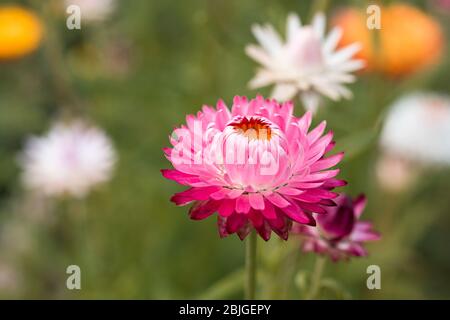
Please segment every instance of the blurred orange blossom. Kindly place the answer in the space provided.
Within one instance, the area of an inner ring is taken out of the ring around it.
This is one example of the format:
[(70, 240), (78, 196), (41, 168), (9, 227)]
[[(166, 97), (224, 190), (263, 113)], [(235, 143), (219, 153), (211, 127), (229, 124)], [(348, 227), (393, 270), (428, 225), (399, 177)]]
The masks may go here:
[(38, 17), (32, 12), (19, 6), (11, 5), (7, 5), (3, 6), (0, 6), (0, 60), (12, 59), (21, 57), (34, 51), (39, 45), (42, 39), (43, 31), (43, 27)]
[(343, 35), (338, 46), (343, 47), (354, 42), (360, 42), (363, 48), (355, 57), (365, 60), (367, 64), (366, 71), (379, 71), (392, 76), (402, 76), (410, 74), (438, 62), (443, 52), (444, 40), (442, 29), (437, 21), (420, 10), (410, 5), (402, 3), (395, 3), (389, 6), (381, 8), (381, 30), (369, 30), (366, 25), (367, 15), (364, 11), (353, 8), (346, 8), (337, 13), (333, 19), (333, 24), (342, 28)]

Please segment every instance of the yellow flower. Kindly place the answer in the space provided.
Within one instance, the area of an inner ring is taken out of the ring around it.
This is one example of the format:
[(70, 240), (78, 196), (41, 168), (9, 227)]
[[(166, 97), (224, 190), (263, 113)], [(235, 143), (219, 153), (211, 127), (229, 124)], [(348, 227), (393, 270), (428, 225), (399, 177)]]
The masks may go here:
[(0, 59), (12, 59), (21, 57), (34, 51), (39, 45), (42, 39), (43, 31), (43, 27), (38, 17), (32, 12), (24, 8), (17, 6), (0, 6)]
[(410, 74), (439, 61), (443, 52), (444, 42), (443, 33), (439, 24), (430, 16), (413, 6), (401, 3), (397, 3), (381, 9), (381, 29), (376, 37), (376, 30), (369, 30), (366, 26), (367, 15), (362, 11), (352, 8), (346, 9), (337, 14), (334, 19), (334, 24), (344, 30), (339, 46), (345, 46), (354, 42), (360, 42), (364, 48), (355, 56), (366, 61), (368, 71), (377, 70), (392, 76), (401, 76)]

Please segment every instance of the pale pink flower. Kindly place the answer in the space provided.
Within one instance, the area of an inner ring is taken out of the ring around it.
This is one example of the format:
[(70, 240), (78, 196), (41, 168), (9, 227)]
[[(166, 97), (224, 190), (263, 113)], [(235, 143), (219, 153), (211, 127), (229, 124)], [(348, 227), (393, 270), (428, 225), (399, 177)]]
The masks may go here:
[(333, 148), (332, 133), (324, 134), (326, 123), (322, 122), (314, 129), (309, 131), (311, 123), (311, 113), (307, 113), (299, 119), (293, 115), (293, 104), (289, 102), (280, 104), (273, 100), (266, 100), (260, 96), (249, 101), (244, 97), (236, 96), (230, 111), (221, 99), (215, 107), (205, 106), (195, 115), (187, 115), (186, 124), (175, 130), (170, 140), (173, 147), (165, 149), (166, 156), (175, 168), (171, 170), (162, 170), (163, 176), (191, 188), (175, 195), (171, 199), (178, 205), (194, 204), (189, 213), (192, 219), (201, 220), (217, 212), (220, 236), (237, 233), (242, 240), (246, 236), (251, 228), (255, 228), (262, 238), (269, 239), (272, 230), (286, 240), (292, 221), (303, 224), (316, 225), (312, 212), (325, 213), (324, 206), (332, 205), (336, 194), (330, 191), (333, 187), (345, 185), (344, 181), (335, 179), (339, 169), (329, 170), (343, 158), (342, 152), (326, 158), (325, 154)]
[(419, 180), (423, 171), (439, 169), (450, 165), (450, 139), (446, 138), (450, 136), (450, 99), (448, 95), (431, 92), (413, 92), (402, 96), (393, 103), (388, 110), (380, 138), (381, 154), (376, 165), (376, 174), (381, 187), (390, 192), (401, 192), (414, 185)]
[(372, 223), (365, 221), (359, 221), (361, 215), (366, 205), (366, 199), (363, 194), (353, 200), (348, 196), (342, 194), (334, 200), (337, 206), (328, 207), (325, 214), (316, 214), (317, 227), (312, 227), (296, 224), (293, 228), (293, 233), (300, 234), (303, 239), (302, 247), (305, 252), (314, 252), (330, 256), (331, 259), (335, 261), (343, 259), (347, 259), (352, 256), (367, 256), (367, 251), (363, 248), (363, 243), (369, 241), (375, 241), (380, 239), (380, 234), (373, 230)]
[(333, 28), (329, 34), (325, 36), (325, 16), (321, 13), (317, 13), (311, 25), (302, 26), (299, 17), (293, 13), (288, 16), (286, 30), (286, 38), (285, 42), (270, 24), (264, 26), (254, 25), (252, 31), (261, 46), (250, 45), (246, 47), (246, 53), (262, 66), (249, 84), (251, 88), (258, 88), (273, 85), (272, 97), (280, 101), (291, 100), (295, 95), (299, 94), (306, 108), (313, 111), (318, 107), (320, 94), (334, 100), (338, 100), (343, 97), (351, 98), (353, 93), (342, 84), (354, 82), (355, 78), (351, 72), (361, 69), (364, 65), (362, 60), (351, 59), (360, 49), (360, 45), (356, 43), (341, 49), (337, 49), (337, 45), (342, 35), (341, 29), (337, 27)]
[(391, 105), (387, 113), (380, 139), (380, 144), (383, 152), (399, 157), (424, 166), (434, 167), (439, 166), (450, 166), (450, 130), (450, 96), (431, 92), (414, 92), (406, 95), (402, 96)]
[(81, 121), (74, 121), (70, 123), (57, 122), (51, 129), (47, 135), (40, 137), (33, 137), (28, 140), (25, 150), (20, 160), (23, 170), (22, 178), (26, 187), (48, 196), (70, 195), (76, 197), (84, 197), (95, 185), (108, 181), (111, 177), (116, 159), (116, 153), (109, 138), (102, 130), (88, 125)]

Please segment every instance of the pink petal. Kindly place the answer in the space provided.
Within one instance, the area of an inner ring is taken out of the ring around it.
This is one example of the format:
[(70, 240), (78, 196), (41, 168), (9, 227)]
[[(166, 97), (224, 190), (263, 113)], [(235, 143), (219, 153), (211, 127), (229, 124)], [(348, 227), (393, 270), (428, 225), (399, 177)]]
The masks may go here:
[(362, 194), (361, 193), (353, 202), (353, 206), (355, 215), (358, 219), (360, 217), (366, 206), (367, 202), (367, 198)]
[(175, 169), (164, 169), (162, 170), (161, 171), (162, 175), (166, 178), (177, 182), (183, 185), (189, 185), (193, 183), (197, 183), (201, 181), (200, 180), (198, 176), (193, 175), (181, 172)]
[(311, 203), (302, 202), (298, 204), (300, 205), (299, 206), (304, 209), (308, 210), (315, 213), (322, 214), (326, 214), (327, 212), (328, 211), (319, 205)]
[(306, 134), (311, 124), (312, 118), (312, 113), (309, 111), (302, 116), (298, 122), (298, 125), (301, 131), (305, 134)]
[(282, 187), (277, 190), (280, 194), (292, 196), (290, 195), (298, 195), (302, 193), (304, 191), (295, 188), (287, 187)]
[(292, 201), (291, 201), (289, 206), (282, 209), (284, 213), (290, 217), (293, 220), (297, 222), (302, 224), (315, 225), (315, 221), (310, 214), (305, 213), (299, 206)]
[(226, 200), (222, 200), (219, 207), (218, 206), (218, 211), (219, 215), (223, 217), (227, 217), (231, 215), (234, 212), (235, 208), (235, 200), (229, 199), (224, 199)]
[(339, 163), (342, 159), (344, 155), (344, 153), (342, 152), (324, 159), (318, 161), (314, 164), (311, 167), (311, 172), (321, 171), (322, 170), (327, 169), (334, 166)]
[(228, 192), (228, 198), (233, 199), (235, 199), (241, 196), (244, 192), (244, 190), (238, 189), (230, 189)]
[(251, 209), (249, 212), (248, 217), (255, 228), (257, 228), (261, 227), (264, 223), (264, 218), (261, 213), (260, 211), (255, 210)]
[(326, 189), (332, 189), (338, 187), (346, 186), (347, 184), (348, 183), (344, 180), (334, 179), (330, 179), (326, 181), (325, 182), (322, 187)]
[(250, 205), (249, 200), (247, 195), (244, 195), (236, 199), (236, 212), (239, 213), (248, 213), (250, 209)]
[(236, 214), (233, 214), (227, 218), (226, 229), (229, 234), (231, 234), (236, 232), (243, 227), (244, 227), (248, 220), (246, 216), (247, 215), (238, 214), (234, 213)]
[(207, 201), (205, 202), (199, 202), (194, 205), (190, 210), (189, 213), (191, 219), (196, 220), (202, 220), (208, 217), (212, 214), (217, 210), (218, 204), (216, 201)]
[(210, 186), (212, 187), (198, 187), (200, 188), (195, 187), (176, 194), (172, 196), (171, 201), (175, 203), (177, 205), (184, 205), (190, 202), (200, 200), (205, 200), (209, 199), (210, 194), (211, 194), (215, 192), (220, 188), (215, 186)]
[(227, 197), (228, 193), (229, 193), (229, 189), (222, 188), (218, 190), (218, 191), (211, 194), (210, 197), (215, 200), (221, 200)]
[(264, 210), (265, 206), (264, 204), (264, 200), (263, 196), (259, 193), (249, 193), (249, 202), (252, 208), (256, 210)]
[(277, 193), (272, 193), (272, 194), (265, 196), (271, 203), (278, 207), (283, 208), (289, 206), (290, 204), (287, 200)]
[(333, 169), (335, 170), (331, 170), (320, 172), (307, 175), (303, 180), (305, 182), (311, 182), (316, 181), (327, 180), (336, 176), (340, 171), (339, 169)]
[(326, 127), (326, 121), (322, 121), (318, 126), (308, 133), (307, 137), (310, 145), (314, 144), (320, 136), (322, 136), (323, 133)]
[(267, 200), (265, 200), (265, 206), (263, 211), (262, 212), (264, 216), (268, 219), (276, 219), (277, 217), (275, 210), (275, 209), (272, 204), (272, 203)]

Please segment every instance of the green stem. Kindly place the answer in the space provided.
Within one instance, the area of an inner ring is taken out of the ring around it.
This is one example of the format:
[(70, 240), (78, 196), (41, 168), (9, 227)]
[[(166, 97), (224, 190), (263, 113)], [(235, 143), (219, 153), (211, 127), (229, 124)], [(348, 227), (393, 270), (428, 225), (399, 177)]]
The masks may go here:
[(315, 264), (314, 271), (312, 277), (310, 289), (308, 294), (307, 297), (308, 300), (314, 299), (318, 294), (320, 290), (320, 285), (322, 276), (326, 261), (326, 257), (324, 256), (317, 256)]
[(250, 300), (255, 300), (256, 273), (256, 256), (257, 240), (257, 236), (256, 231), (252, 230), (247, 239), (246, 244), (246, 272), (245, 295), (245, 299)]
[(288, 297), (289, 291), (291, 286), (293, 282), (293, 277), (297, 268), (299, 257), (300, 250), (297, 249), (299, 248), (295, 248), (293, 252), (289, 250), (288, 256), (283, 259), (287, 262), (283, 271), (282, 280), (283, 286), (281, 295), (282, 299), (287, 299)]

